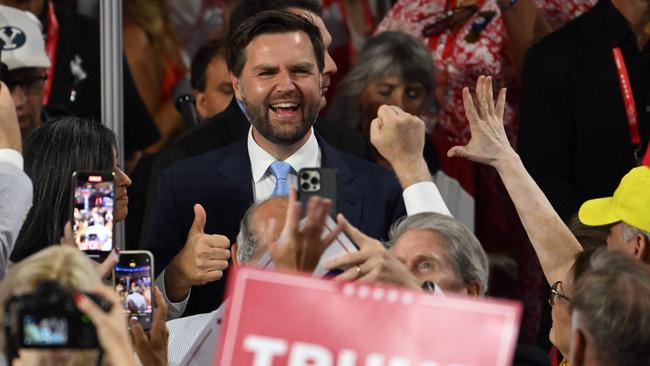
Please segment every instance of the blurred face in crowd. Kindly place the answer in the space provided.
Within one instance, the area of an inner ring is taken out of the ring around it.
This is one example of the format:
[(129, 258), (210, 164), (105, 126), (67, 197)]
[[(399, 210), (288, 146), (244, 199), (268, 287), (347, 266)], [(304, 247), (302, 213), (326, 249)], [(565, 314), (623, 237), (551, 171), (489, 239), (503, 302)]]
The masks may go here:
[(571, 315), (569, 310), (570, 302), (566, 299), (571, 297), (572, 283), (573, 273), (568, 273), (564, 281), (555, 285), (554, 290), (561, 295), (557, 295), (552, 292), (549, 296), (549, 300), (551, 307), (552, 326), (549, 334), (549, 338), (552, 344), (563, 354), (565, 358), (569, 357), (570, 342), (571, 336)]
[(260, 138), (279, 146), (291, 146), (308, 138), (308, 132), (314, 122), (319, 110), (321, 95), (320, 73), (309, 36), (303, 32), (291, 32), (285, 33), (260, 35), (252, 40), (246, 48), (246, 62), (239, 78), (231, 77), (237, 98), (243, 101), (249, 118), (254, 128), (253, 135), (258, 143)]
[(30, 136), (31, 132), (42, 125), (41, 115), (42, 111), (42, 103), (44, 84), (46, 78), (44, 69), (38, 68), (22, 68), (9, 71), (6, 76), (3, 76), (3, 80), (10, 90), (12, 98), (14, 102), (23, 140)]
[(229, 104), (234, 94), (232, 85), (225, 60), (223, 56), (220, 55), (212, 59), (205, 71), (205, 80), (206, 86), (204, 91), (195, 91), (196, 105), (197, 111), (202, 119), (207, 119), (223, 111)]
[(377, 111), (380, 106), (384, 104), (397, 106), (409, 113), (417, 116), (422, 112), (427, 98), (427, 92), (425, 87), (422, 83), (416, 82), (406, 82), (397, 76), (386, 76), (385, 78), (370, 81), (359, 97), (361, 106), (364, 114), (364, 119), (362, 129), (365, 133), (369, 133), (370, 122), (377, 117)]
[(398, 259), (406, 265), (410, 272), (418, 278), (421, 282), (427, 281), (432, 281), (444, 291), (466, 293), (477, 297), (480, 293), (478, 285), (472, 284), (466, 285), (454, 269), (451, 258), (449, 257), (447, 248), (449, 244), (447, 238), (435, 231), (420, 229), (413, 229), (405, 232), (394, 244), (390, 250)]
[(620, 250), (628, 253), (642, 260), (647, 261), (650, 259), (648, 256), (649, 246), (648, 239), (642, 235), (636, 235), (626, 242), (624, 233), (625, 231), (623, 222), (620, 222), (610, 227), (610, 233), (607, 238), (607, 244), (608, 250)]
[(324, 108), (326, 105), (325, 95), (328, 90), (331, 80), (332, 75), (337, 72), (337, 67), (333, 59), (329, 53), (328, 50), (332, 42), (332, 37), (320, 16), (312, 12), (296, 8), (289, 8), (288, 10), (298, 15), (300, 15), (310, 20), (320, 30), (322, 38), (324, 51), (324, 68), (322, 73), (321, 88), (321, 100), (320, 109)]
[(0, 5), (3, 5), (11, 7), (20, 9), (21, 10), (30, 12), (36, 16), (38, 16), (43, 11), (45, 4), (45, 0), (0, 0)]
[(114, 218), (116, 222), (124, 220), (128, 213), (128, 198), (127, 189), (132, 183), (130, 179), (118, 164), (117, 152), (114, 148), (114, 163), (113, 170), (115, 174)]

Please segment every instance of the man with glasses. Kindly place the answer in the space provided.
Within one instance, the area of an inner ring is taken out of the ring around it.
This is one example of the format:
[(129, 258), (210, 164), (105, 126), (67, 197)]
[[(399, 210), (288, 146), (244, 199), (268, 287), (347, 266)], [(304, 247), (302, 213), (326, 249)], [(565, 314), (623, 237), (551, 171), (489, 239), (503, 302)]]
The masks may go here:
[(30, 13), (4, 6), (0, 6), (0, 38), (4, 43), (2, 50), (1, 60), (5, 67), (6, 73), (2, 73), (2, 80), (8, 87), (14, 102), (23, 141), (27, 138), (31, 132), (43, 124), (43, 105), (42, 105), (44, 85), (46, 78), (46, 69), (51, 66), (45, 50), (45, 46), (41, 31), (41, 26), (37, 18)]

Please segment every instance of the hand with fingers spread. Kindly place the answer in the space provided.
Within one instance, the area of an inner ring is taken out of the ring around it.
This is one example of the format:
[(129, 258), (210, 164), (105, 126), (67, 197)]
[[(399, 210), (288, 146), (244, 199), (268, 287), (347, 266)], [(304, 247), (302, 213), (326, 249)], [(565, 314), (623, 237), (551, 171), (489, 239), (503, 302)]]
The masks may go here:
[(338, 216), (339, 223), (343, 225), (343, 230), (355, 244), (359, 247), (359, 251), (335, 258), (329, 261), (325, 266), (329, 269), (340, 269), (345, 271), (334, 279), (338, 281), (355, 280), (366, 282), (376, 282), (411, 288), (421, 290), (419, 281), (408, 269), (405, 265), (398, 260), (393, 254), (389, 253), (383, 245), (377, 240), (367, 236), (354, 227), (341, 215)]
[(371, 122), (370, 135), (371, 142), (380, 154), (391, 164), (404, 188), (416, 183), (424, 181), (431, 181), (431, 175), (423, 155), (425, 139), (425, 123), (418, 117), (410, 114), (395, 106), (382, 105), (378, 110), (377, 117)]
[(158, 288), (154, 287), (154, 291), (156, 308), (153, 314), (152, 328), (147, 332), (145, 332), (141, 324), (136, 320), (132, 319), (130, 322), (132, 339), (138, 356), (143, 365), (162, 366), (167, 366), (167, 355), (169, 332), (166, 325), (167, 311), (167, 305), (162, 294)]
[(188, 295), (192, 286), (201, 285), (221, 279), (223, 275), (223, 271), (228, 268), (228, 261), (230, 257), (230, 242), (228, 238), (222, 235), (205, 234), (204, 230), (206, 223), (206, 212), (199, 203), (194, 206), (195, 219), (189, 231), (187, 240), (183, 248), (172, 260), (165, 270), (165, 288), (168, 298), (173, 302), (180, 302)]
[(506, 88), (500, 90), (496, 104), (493, 102), (492, 77), (479, 76), (476, 86), (476, 106), (467, 87), (463, 89), (463, 98), (465, 113), (468, 119), (471, 133), (471, 139), (467, 145), (452, 147), (446, 154), (450, 157), (458, 156), (472, 161), (497, 167), (503, 161), (516, 155), (510, 144), (505, 132), (503, 118), (506, 99)]
[(137, 365), (133, 349), (132, 344), (129, 338), (126, 320), (121, 302), (118, 296), (112, 288), (102, 286), (93, 292), (108, 301), (111, 307), (108, 313), (102, 309), (92, 300), (80, 293), (75, 293), (74, 298), (75, 302), (79, 310), (88, 315), (95, 326), (99, 342), (106, 355), (107, 359), (111, 365)]
[[(268, 245), (269, 251), (276, 269), (292, 272), (298, 271), (313, 272), (317, 265), (322, 254), (342, 231), (342, 224), (338, 225), (329, 233), (325, 237), (321, 237), (331, 205), (330, 200), (314, 196), (308, 202), (305, 226), (300, 230), (299, 225), (302, 210), (301, 203), (297, 201), (295, 190), (291, 188), (285, 224), (280, 237)], [(272, 232), (272, 228), (267, 228), (268, 232)]]

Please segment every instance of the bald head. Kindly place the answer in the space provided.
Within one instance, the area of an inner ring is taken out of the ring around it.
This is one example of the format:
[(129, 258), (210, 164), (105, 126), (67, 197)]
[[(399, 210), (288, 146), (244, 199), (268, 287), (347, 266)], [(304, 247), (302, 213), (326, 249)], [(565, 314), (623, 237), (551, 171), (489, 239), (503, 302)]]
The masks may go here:
[(244, 263), (253, 264), (265, 253), (269, 241), (272, 240), (273, 233), (267, 233), (267, 225), (271, 218), (275, 220), (274, 232), (279, 232), (284, 225), (286, 217), (286, 213), (288, 205), (288, 197), (284, 196), (276, 196), (255, 204), (250, 207), (246, 212), (240, 223), (240, 230), (237, 239), (238, 246), (236, 256), (239, 263)]

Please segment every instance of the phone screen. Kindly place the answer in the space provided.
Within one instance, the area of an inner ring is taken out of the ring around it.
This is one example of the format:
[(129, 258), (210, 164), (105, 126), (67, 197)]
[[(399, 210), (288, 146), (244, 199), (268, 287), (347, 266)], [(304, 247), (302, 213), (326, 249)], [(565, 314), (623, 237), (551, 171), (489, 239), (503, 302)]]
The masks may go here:
[(146, 252), (130, 253), (127, 251), (120, 252), (120, 259), (119, 263), (114, 270), (114, 280), (115, 290), (121, 300), (125, 315), (131, 319), (137, 320), (143, 325), (144, 329), (149, 329), (151, 325), (152, 313), (153, 309), (152, 302), (153, 295), (152, 288), (152, 275), (153, 271), (150, 254)]
[(113, 249), (113, 228), (114, 182), (111, 174), (79, 173), (75, 175), (73, 209), (73, 229), (75, 241), (78, 248), (89, 253), (106, 254)]

